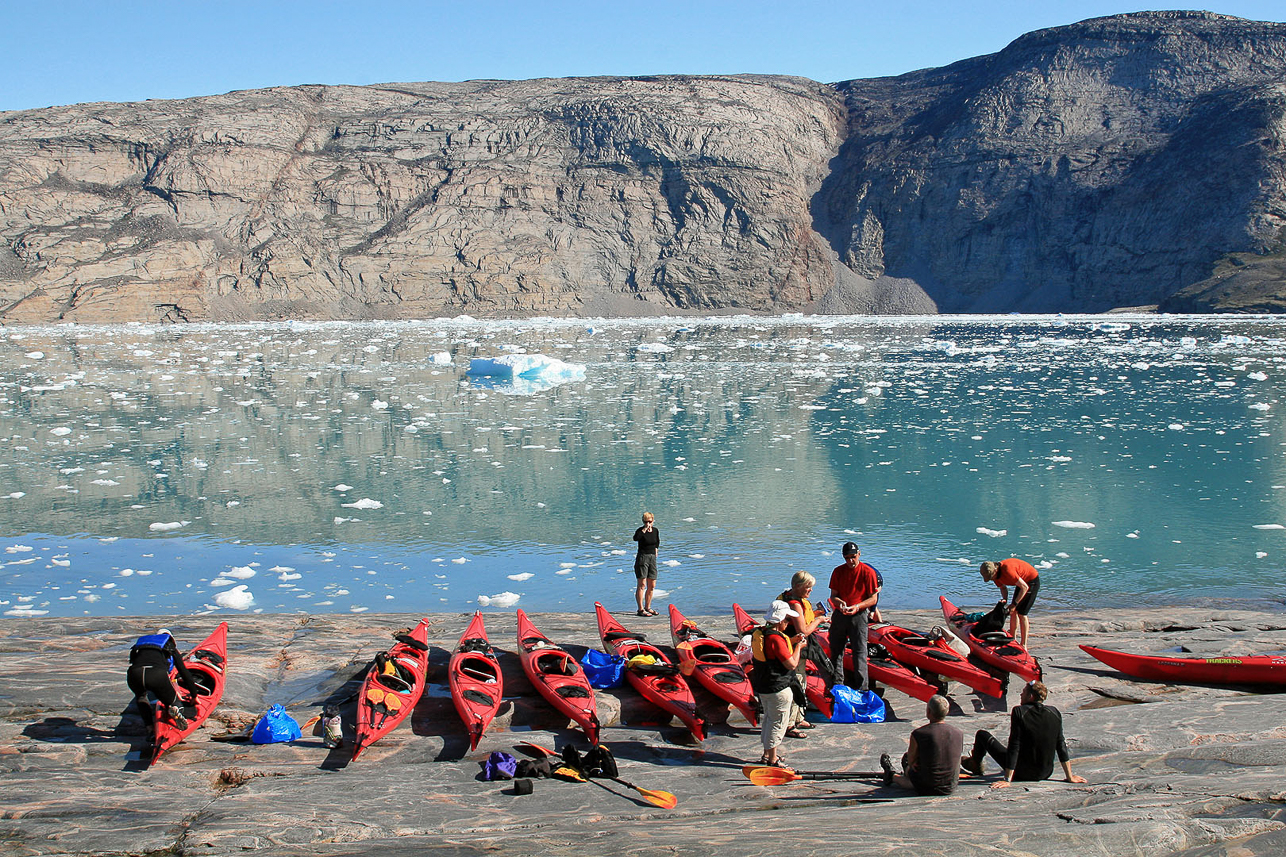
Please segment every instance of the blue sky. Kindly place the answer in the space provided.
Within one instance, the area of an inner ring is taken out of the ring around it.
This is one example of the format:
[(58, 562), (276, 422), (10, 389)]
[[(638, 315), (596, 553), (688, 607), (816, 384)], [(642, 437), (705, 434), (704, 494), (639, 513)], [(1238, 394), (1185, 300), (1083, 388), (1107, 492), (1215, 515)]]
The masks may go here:
[[(765, 73), (798, 75), (826, 82), (897, 74), (996, 51), (1024, 32), (1119, 12), (1171, 8), (1175, 5), (1089, 0), (957, 0), (953, 2), (776, 0), (685, 0), (545, 0), (541, 2), (382, 2), (378, 0), (219, 2), (110, 0), (23, 2), (8, 0), (0, 40), (0, 111), (84, 102), (179, 98), (278, 85), (445, 81), (598, 75)], [(1286, 21), (1286, 4), (1279, 0), (1211, 0), (1204, 9), (1256, 20)]]

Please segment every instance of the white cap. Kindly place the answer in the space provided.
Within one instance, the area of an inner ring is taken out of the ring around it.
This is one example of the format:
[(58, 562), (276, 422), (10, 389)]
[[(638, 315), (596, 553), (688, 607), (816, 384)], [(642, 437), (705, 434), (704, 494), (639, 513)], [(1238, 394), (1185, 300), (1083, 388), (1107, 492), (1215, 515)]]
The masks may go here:
[(798, 617), (800, 613), (792, 609), (787, 602), (780, 600), (774, 600), (771, 605), (766, 617), (767, 624), (774, 624), (780, 622), (788, 617)]

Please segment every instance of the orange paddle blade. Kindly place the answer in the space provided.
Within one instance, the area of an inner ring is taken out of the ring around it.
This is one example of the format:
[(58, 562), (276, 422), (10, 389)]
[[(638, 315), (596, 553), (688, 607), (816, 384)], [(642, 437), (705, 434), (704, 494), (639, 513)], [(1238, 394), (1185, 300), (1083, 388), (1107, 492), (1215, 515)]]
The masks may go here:
[(742, 773), (754, 784), (763, 786), (780, 785), (802, 779), (796, 772), (781, 768), (769, 766), (745, 766)]
[(611, 778), (615, 781), (631, 788), (638, 792), (644, 799), (656, 806), (668, 809), (674, 808), (677, 804), (677, 797), (668, 791), (644, 789), (619, 778)]

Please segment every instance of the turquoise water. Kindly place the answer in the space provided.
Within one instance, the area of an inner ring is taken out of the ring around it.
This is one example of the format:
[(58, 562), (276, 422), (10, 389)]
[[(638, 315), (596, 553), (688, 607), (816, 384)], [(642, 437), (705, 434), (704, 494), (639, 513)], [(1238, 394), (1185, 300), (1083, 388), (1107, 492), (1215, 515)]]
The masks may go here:
[[(632, 607), (632, 532), (643, 510), (654, 511), (662, 536), (660, 589), (687, 612), (723, 612), (735, 600), (757, 613), (799, 568), (826, 580), (843, 541), (854, 540), (886, 577), (885, 609), (936, 607), (939, 593), (965, 605), (986, 605), (997, 593), (976, 574), (979, 561), (1020, 555), (1042, 568), (1044, 604), (1076, 608), (1232, 599), (1281, 602), (1286, 538), (1283, 403), (1286, 321), (1268, 317), (987, 317), (553, 321), (3, 328), (0, 339), (0, 609), (8, 616), (350, 611), (589, 610), (597, 599), (616, 609)], [(583, 380), (548, 383), (469, 376), (470, 359), (538, 354), (586, 368)]]

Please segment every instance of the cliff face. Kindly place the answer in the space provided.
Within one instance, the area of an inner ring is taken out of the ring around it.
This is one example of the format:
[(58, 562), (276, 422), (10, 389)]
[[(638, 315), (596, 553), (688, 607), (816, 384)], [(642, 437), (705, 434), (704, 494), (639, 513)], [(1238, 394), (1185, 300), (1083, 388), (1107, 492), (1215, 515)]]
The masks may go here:
[(1286, 209), (1282, 132), (1286, 110), (1286, 27), (1199, 13), (1139, 13), (1028, 34), (997, 54), (895, 78), (824, 84), (784, 77), (673, 77), (272, 89), (181, 101), (89, 105), (0, 114), (0, 318), (9, 321), (237, 320), (288, 317), (336, 318), (766, 312), (1092, 311), (1156, 303), (1167, 309), (1278, 310), (1286, 291), (1281, 230)]

